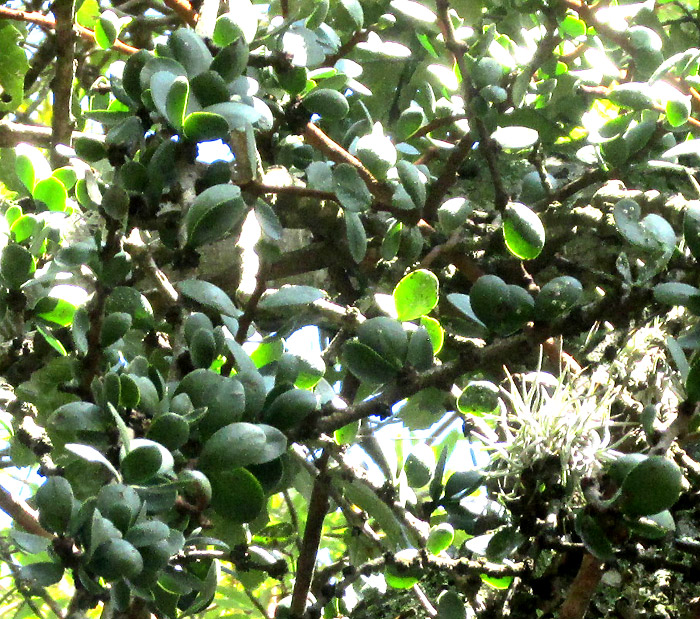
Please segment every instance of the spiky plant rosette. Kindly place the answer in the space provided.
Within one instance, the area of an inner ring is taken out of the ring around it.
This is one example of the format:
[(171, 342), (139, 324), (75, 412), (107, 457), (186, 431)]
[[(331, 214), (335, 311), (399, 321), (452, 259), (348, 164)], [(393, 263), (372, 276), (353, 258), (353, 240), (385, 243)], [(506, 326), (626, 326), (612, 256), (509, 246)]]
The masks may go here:
[(502, 440), (489, 446), (492, 450), (491, 475), (498, 479), (502, 491), (507, 495), (517, 492), (524, 472), (545, 468), (555, 476), (571, 497), (578, 490), (580, 480), (584, 477), (595, 475), (604, 463), (614, 457), (610, 428), (614, 423), (611, 417), (611, 406), (619, 389), (592, 382), (589, 377), (564, 372), (558, 377), (543, 371), (538, 371), (515, 376), (508, 372), (506, 386), (501, 388), (500, 414), (497, 432)]

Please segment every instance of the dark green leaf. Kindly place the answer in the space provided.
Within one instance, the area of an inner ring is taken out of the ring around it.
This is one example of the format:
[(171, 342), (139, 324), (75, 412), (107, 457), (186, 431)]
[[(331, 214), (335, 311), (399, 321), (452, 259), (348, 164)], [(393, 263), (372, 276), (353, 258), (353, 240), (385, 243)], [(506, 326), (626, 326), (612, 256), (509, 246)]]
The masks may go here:
[(242, 312), (238, 310), (225, 292), (215, 285), (206, 281), (194, 279), (191, 279), (178, 282), (177, 287), (182, 294), (203, 305), (211, 308), (223, 314), (234, 317), (238, 317)]
[(239, 38), (221, 49), (215, 57), (211, 65), (210, 69), (217, 72), (225, 82), (231, 82), (243, 72), (248, 62), (249, 54), (249, 50), (248, 46), (243, 38)]
[(278, 290), (266, 293), (258, 305), (259, 308), (267, 310), (274, 310), (282, 308), (309, 304), (324, 297), (323, 291), (310, 286), (296, 285), (285, 285)]
[(188, 245), (195, 248), (200, 246), (223, 238), (237, 222), (241, 220), (245, 212), (245, 205), (242, 199), (240, 188), (234, 185), (224, 184), (226, 185), (216, 185), (205, 190), (197, 196), (185, 215), (184, 222)]
[(113, 185), (107, 189), (103, 195), (102, 206), (106, 214), (118, 221), (122, 221), (128, 212), (129, 204), (129, 197), (124, 189), (117, 185)]
[(19, 571), (19, 579), (31, 586), (46, 587), (60, 582), (63, 577), (64, 570), (63, 566), (52, 562), (38, 562), (22, 566)]
[(622, 484), (620, 497), (617, 502), (625, 513), (631, 516), (645, 516), (658, 513), (671, 507), (675, 504), (681, 494), (683, 479), (681, 470), (673, 461), (662, 456), (650, 456), (635, 466), (625, 478)]
[(193, 78), (208, 69), (211, 64), (213, 58), (211, 53), (202, 39), (194, 30), (186, 28), (180, 28), (173, 33), (168, 40), (168, 44), (174, 55), (176, 60), (181, 63), (187, 72), (188, 78)]
[(338, 91), (327, 88), (317, 88), (309, 93), (302, 101), (303, 105), (310, 113), (319, 115), (325, 120), (339, 120), (345, 117), (349, 111), (349, 104), (346, 97)]
[(212, 487), (212, 506), (216, 512), (228, 520), (241, 523), (249, 522), (255, 519), (264, 507), (265, 501), (263, 489), (254, 475), (244, 468), (235, 468), (231, 470), (219, 471), (211, 476)]
[(346, 234), (350, 253), (354, 261), (359, 264), (364, 259), (367, 249), (367, 236), (362, 221), (357, 213), (347, 210), (344, 216), (346, 228)]
[(370, 207), (372, 200), (372, 196), (364, 182), (355, 168), (348, 164), (343, 163), (336, 165), (333, 169), (333, 180), (334, 190), (343, 208), (349, 211), (358, 212), (364, 211)]
[(578, 513), (575, 522), (576, 531), (581, 538), (586, 548), (593, 556), (602, 561), (611, 561), (614, 557), (614, 549), (608, 537), (596, 518), (583, 510)]
[(573, 309), (579, 302), (583, 293), (583, 289), (581, 283), (575, 278), (568, 276), (562, 276), (553, 278), (542, 287), (535, 301), (535, 314), (538, 320), (553, 320), (565, 315)]
[(503, 223), (503, 235), (508, 248), (515, 256), (524, 260), (530, 260), (536, 258), (542, 251), (545, 241), (545, 231), (544, 226), (536, 213), (521, 203), (513, 202), (507, 206)]
[(226, 118), (218, 114), (205, 111), (200, 112), (194, 112), (185, 117), (183, 127), (186, 138), (196, 142), (202, 142), (225, 138), (229, 135), (229, 123)]
[(2, 251), (2, 255), (0, 259), (0, 272), (7, 286), (12, 289), (17, 289), (23, 284), (31, 278), (36, 268), (35, 259), (27, 249), (20, 245), (13, 243), (9, 243)]
[(356, 340), (350, 340), (343, 346), (342, 361), (353, 374), (362, 381), (374, 384), (380, 384), (392, 381), (397, 376), (397, 369), (371, 348), (368, 346)]
[(279, 430), (260, 424), (253, 424), (242, 422), (236, 422), (228, 425), (220, 429), (209, 438), (202, 449), (199, 461), (199, 467), (206, 473), (211, 472), (212, 474), (238, 467), (268, 462), (280, 456), (286, 449), (286, 440)]
[(684, 238), (689, 250), (696, 260), (700, 258), (700, 205), (690, 203), (685, 212), (683, 223), (683, 230)]

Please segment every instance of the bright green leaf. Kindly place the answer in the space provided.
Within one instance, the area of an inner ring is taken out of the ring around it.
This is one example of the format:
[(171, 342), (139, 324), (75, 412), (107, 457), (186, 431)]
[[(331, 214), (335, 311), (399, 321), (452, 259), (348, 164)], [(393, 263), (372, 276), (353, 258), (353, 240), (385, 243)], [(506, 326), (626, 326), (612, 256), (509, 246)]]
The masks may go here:
[(399, 320), (408, 321), (426, 315), (437, 305), (438, 299), (439, 283), (437, 277), (430, 271), (422, 269), (412, 272), (402, 278), (393, 291), (393, 295)]

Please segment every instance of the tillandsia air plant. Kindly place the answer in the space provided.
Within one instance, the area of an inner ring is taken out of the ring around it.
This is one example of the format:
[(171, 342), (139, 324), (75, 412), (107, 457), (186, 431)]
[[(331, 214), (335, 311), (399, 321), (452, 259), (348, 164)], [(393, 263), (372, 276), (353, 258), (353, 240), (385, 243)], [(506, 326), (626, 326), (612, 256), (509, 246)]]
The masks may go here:
[(605, 464), (616, 457), (611, 431), (616, 422), (611, 418), (611, 406), (621, 388), (614, 385), (601, 385), (565, 370), (558, 376), (539, 370), (514, 376), (508, 371), (505, 386), (501, 387), (497, 426), (496, 430), (502, 440), (488, 447), (493, 450), (491, 473), (508, 499), (521, 490), (520, 480), (526, 470), (539, 470), (543, 483), (548, 479), (561, 484), (570, 498), (580, 489), (580, 481), (599, 472)]

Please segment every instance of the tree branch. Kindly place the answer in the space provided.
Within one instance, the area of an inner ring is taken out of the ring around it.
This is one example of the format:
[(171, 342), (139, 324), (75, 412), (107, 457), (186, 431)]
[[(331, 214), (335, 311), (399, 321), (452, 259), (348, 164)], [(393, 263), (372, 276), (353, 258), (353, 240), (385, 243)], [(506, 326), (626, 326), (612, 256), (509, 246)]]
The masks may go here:
[(282, 194), (300, 197), (308, 197), (315, 198), (319, 200), (327, 200), (339, 202), (335, 193), (331, 192), (313, 189), (305, 186), (290, 185), (284, 186), (274, 186), (256, 182), (252, 182), (243, 186), (245, 189), (254, 191), (257, 195), (272, 194)]
[(310, 122), (306, 124), (305, 133), (305, 137), (307, 142), (325, 154), (328, 158), (337, 163), (346, 163), (356, 168), (361, 177), (365, 182), (370, 191), (380, 203), (391, 205), (391, 197), (390, 192), (387, 186), (379, 182), (360, 161), (339, 144), (326, 135), (319, 127)]
[(192, 6), (187, 0), (163, 0), (163, 3), (168, 7), (172, 9), (184, 23), (192, 27), (196, 26), (199, 16)]
[(53, 535), (44, 529), (38, 522), (38, 514), (25, 503), (22, 499), (13, 497), (11, 493), (0, 485), (0, 508), (12, 518), (14, 522), (30, 533), (48, 538), (53, 538)]
[[(11, 122), (2, 122), (0, 125), (0, 148), (12, 148), (21, 143), (28, 143), (41, 148), (51, 148), (52, 144), (52, 128), (44, 126), (27, 125)], [(82, 137), (87, 137), (102, 142), (105, 136), (74, 131), (71, 135), (71, 140)]]
[(425, 136), (434, 131), (442, 127), (450, 125), (460, 120), (464, 120), (469, 118), (469, 114), (460, 114), (437, 118), (431, 121), (419, 128), (407, 138), (413, 139)]
[(369, 28), (367, 29), (359, 30), (354, 33), (351, 38), (339, 47), (336, 53), (327, 57), (324, 66), (333, 67), (336, 62), (349, 54), (358, 44), (367, 40), (368, 36), (373, 29)]
[(468, 133), (459, 140), (459, 141), (450, 154), (438, 179), (432, 184), (423, 209), (423, 216), (426, 221), (430, 222), (434, 221), (440, 204), (447, 193), (455, 182), (459, 168), (463, 161), (469, 153), (474, 145), (474, 141)]
[(354, 421), (373, 415), (386, 415), (395, 403), (429, 386), (444, 386), (450, 384), (458, 377), (476, 368), (483, 369), (495, 363), (502, 363), (503, 359), (522, 357), (524, 347), (542, 343), (550, 334), (529, 332), (515, 335), (498, 341), (484, 348), (478, 348), (473, 344), (466, 344), (459, 358), (445, 363), (424, 372), (405, 377), (397, 383), (389, 385), (375, 397), (344, 408), (327, 410), (314, 423), (309, 423), (306, 431), (311, 435), (328, 434)]
[(16, 588), (23, 597), (25, 602), (34, 614), (37, 619), (44, 619), (44, 616), (37, 605), (32, 601), (32, 594), (26, 583), (22, 581), (19, 567), (14, 562), (12, 558), (12, 554), (5, 539), (0, 538), (0, 557), (9, 569), (15, 584)]
[(55, 72), (52, 84), (53, 95), (52, 118), (52, 143), (51, 158), (53, 167), (59, 167), (67, 163), (65, 156), (58, 154), (55, 149), (59, 144), (69, 145), (72, 136), (73, 122), (71, 111), (74, 75), (75, 43), (75, 34), (73, 29), (74, 11), (74, 0), (55, 0), (52, 6), (52, 11), (55, 17), (56, 45), (56, 55)]
[(559, 619), (584, 619), (591, 600), (602, 577), (603, 571), (603, 563), (587, 552), (583, 558), (580, 568), (568, 592), (566, 599), (560, 608), (559, 613)]
[(239, 326), (234, 339), (241, 345), (246, 339), (248, 331), (253, 321), (258, 304), (267, 287), (267, 266), (264, 260), (260, 259), (259, 269), (257, 275), (255, 287), (249, 299), (243, 314), (239, 320)]
[(290, 614), (293, 619), (301, 618), (304, 614), (311, 584), (321, 537), (325, 517), (328, 510), (330, 480), (326, 470), (330, 453), (324, 449), (317, 463), (319, 474), (315, 479), (309, 505), (302, 546), (297, 563), (296, 578), (290, 608)]
[[(104, 310), (109, 290), (99, 279), (95, 281), (95, 292), (89, 312), (89, 319), (90, 325), (87, 335), (87, 351), (83, 360), (82, 388), (89, 394), (93, 378), (98, 374), (103, 351), (101, 343), (101, 335), (104, 318)], [(108, 217), (106, 224), (107, 229), (105, 242), (100, 252), (101, 258), (105, 263), (112, 259), (119, 250), (120, 246), (120, 238), (119, 233), (120, 223)]]
[(55, 36), (48, 34), (46, 38), (37, 49), (32, 56), (29, 69), (25, 75), (24, 82), (24, 86), (25, 94), (29, 92), (38, 78), (54, 59), (57, 53)]
[[(468, 110), (471, 97), (471, 91), (472, 87), (463, 51), (456, 39), (454, 29), (449, 16), (449, 0), (437, 0), (436, 5), (438, 21), (448, 49), (451, 53), (462, 77), (462, 88), (465, 106)], [(494, 205), (498, 211), (502, 211), (506, 206), (509, 200), (509, 195), (504, 186), (499, 167), (495, 143), (491, 138), (483, 121), (480, 117), (475, 115), (473, 121), (479, 135), (480, 150), (483, 154), (490, 172), (494, 189)]]
[[(56, 23), (54, 19), (38, 12), (31, 12), (21, 11), (4, 7), (0, 7), (0, 18), (10, 19), (14, 21), (20, 21), (35, 24), (47, 30), (56, 30)], [(129, 54), (134, 54), (140, 50), (127, 44), (117, 39), (111, 48)], [(95, 43), (95, 35), (93, 31), (78, 24), (75, 24), (75, 28), (80, 36), (84, 39)]]

